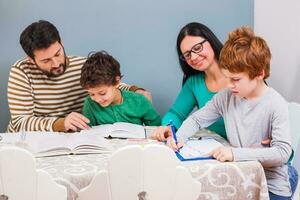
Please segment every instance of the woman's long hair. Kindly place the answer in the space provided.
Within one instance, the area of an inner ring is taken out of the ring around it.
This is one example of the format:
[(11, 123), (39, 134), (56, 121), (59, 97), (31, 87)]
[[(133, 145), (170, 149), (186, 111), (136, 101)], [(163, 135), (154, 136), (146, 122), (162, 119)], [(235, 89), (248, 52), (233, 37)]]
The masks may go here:
[(183, 72), (183, 79), (182, 86), (190, 76), (195, 74), (202, 73), (204, 72), (193, 69), (190, 65), (188, 65), (186, 61), (179, 59), (182, 54), (182, 53), (180, 49), (180, 45), (185, 36), (199, 36), (207, 40), (210, 44), (211, 45), (215, 55), (216, 59), (219, 60), (219, 58), (220, 52), (223, 46), (223, 45), (220, 41), (210, 29), (206, 26), (200, 23), (194, 22), (193, 22), (184, 26), (180, 31), (177, 38), (177, 52), (180, 65), (181, 68)]

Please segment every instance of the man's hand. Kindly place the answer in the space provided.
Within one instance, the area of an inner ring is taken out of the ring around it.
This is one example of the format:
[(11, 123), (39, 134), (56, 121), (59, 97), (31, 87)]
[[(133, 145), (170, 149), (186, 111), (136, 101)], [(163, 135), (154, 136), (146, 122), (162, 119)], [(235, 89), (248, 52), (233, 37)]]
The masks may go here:
[(219, 161), (223, 162), (228, 161), (233, 161), (233, 157), (232, 148), (230, 147), (219, 147), (210, 152), (208, 156), (212, 156), (213, 157)]
[(138, 89), (134, 92), (144, 95), (152, 104), (152, 97), (151, 93), (145, 90), (141, 89)]
[(89, 123), (89, 119), (82, 115), (82, 114), (74, 112), (72, 112), (65, 118), (64, 123), (65, 131), (69, 131), (70, 130), (74, 131), (86, 129), (91, 128), (86, 124)]

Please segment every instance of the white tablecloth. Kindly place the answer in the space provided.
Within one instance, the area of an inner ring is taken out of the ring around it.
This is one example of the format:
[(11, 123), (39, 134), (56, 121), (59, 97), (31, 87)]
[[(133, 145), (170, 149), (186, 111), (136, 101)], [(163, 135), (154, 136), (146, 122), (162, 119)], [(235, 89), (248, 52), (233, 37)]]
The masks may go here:
[[(202, 161), (185, 162), (181, 162), (182, 165), (187, 167), (191, 173), (193, 177), (201, 183), (201, 192), (198, 199), (218, 199), (222, 200), (229, 199), (233, 200), (250, 199), (269, 199), (267, 185), (265, 175), (261, 164), (255, 161), (241, 162), (230, 162), (222, 163), (215, 160), (200, 160)], [(73, 155), (53, 157), (49, 157), (37, 158), (37, 168), (42, 169), (50, 173), (58, 183), (62, 184), (68, 188), (68, 200), (76, 199), (78, 191), (87, 186), (91, 181), (96, 173), (102, 169), (106, 169), (108, 159), (110, 155), (106, 154), (92, 154), (88, 155)], [(154, 141), (146, 141), (140, 142), (124, 140), (112, 140), (112, 142), (116, 148), (139, 143), (141, 146)]]

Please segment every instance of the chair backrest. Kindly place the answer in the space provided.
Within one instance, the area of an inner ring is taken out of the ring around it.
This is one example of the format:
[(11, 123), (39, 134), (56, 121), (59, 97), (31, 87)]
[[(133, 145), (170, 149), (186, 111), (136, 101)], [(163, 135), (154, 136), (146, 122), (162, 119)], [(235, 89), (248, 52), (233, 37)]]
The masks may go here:
[(177, 200), (188, 199), (190, 200), (197, 199), (201, 191), (201, 187), (200, 183), (193, 179), (187, 169), (179, 165), (179, 161), (172, 150), (162, 145), (154, 144), (150, 144), (143, 147), (136, 145), (128, 146), (120, 149), (111, 156), (108, 162), (108, 169), (99, 172), (94, 178), (90, 185), (83, 189), (78, 194), (78, 200), (94, 200), (98, 199), (109, 200), (130, 199), (149, 200), (147, 199), (156, 200)]
[(292, 139), (292, 147), (294, 151), (294, 157), (292, 161), (293, 166), (300, 172), (300, 142), (299, 144), (300, 136), (300, 104), (292, 102), (290, 103), (289, 104), (289, 112), (290, 124), (290, 128)]
[[(300, 137), (300, 104), (299, 104), (292, 102), (293, 103), (289, 103), (289, 113), (290, 123), (290, 127), (292, 138), (292, 147), (294, 151), (294, 157), (292, 161), (292, 165), (297, 169), (298, 173), (300, 173), (300, 141), (299, 143)], [(298, 180), (298, 184), (295, 192), (292, 199), (295, 200), (299, 200), (300, 198), (299, 193), (300, 189), (299, 182), (299, 177)]]
[(36, 170), (35, 162), (34, 158), (31, 153), (23, 149), (17, 147), (11, 146), (2, 146), (0, 149), (0, 196), (3, 195), (2, 197), (7, 196), (9, 200), (67, 200), (67, 193), (66, 188), (60, 185), (56, 184), (52, 178), (47, 172), (40, 170)]

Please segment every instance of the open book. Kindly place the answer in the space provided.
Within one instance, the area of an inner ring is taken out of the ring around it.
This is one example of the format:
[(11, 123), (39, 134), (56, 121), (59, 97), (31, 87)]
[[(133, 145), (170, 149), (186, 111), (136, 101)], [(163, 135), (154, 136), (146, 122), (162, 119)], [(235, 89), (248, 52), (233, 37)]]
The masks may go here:
[(107, 124), (95, 126), (90, 129), (86, 130), (82, 130), (81, 133), (91, 133), (99, 135), (103, 137), (110, 138), (141, 138), (145, 139), (146, 137), (146, 130), (144, 126), (123, 122), (117, 122), (113, 124)]
[(20, 138), (21, 134), (17, 133), (11, 134), (3, 134), (3, 142), (10, 143), (24, 148), (28, 150), (33, 153), (36, 157), (51, 156), (63, 155), (74, 154), (80, 154), (103, 153), (109, 153), (113, 150), (113, 146), (104, 138), (96, 134), (88, 133), (76, 133), (68, 134), (45, 132), (31, 132), (27, 133), (25, 138)]
[(184, 145), (179, 151), (180, 152), (176, 152), (176, 156), (182, 161), (202, 160), (207, 159), (213, 159), (212, 157), (207, 155), (210, 152), (216, 148), (223, 146), (224, 145), (212, 138), (204, 138), (200, 140), (188, 140)]

